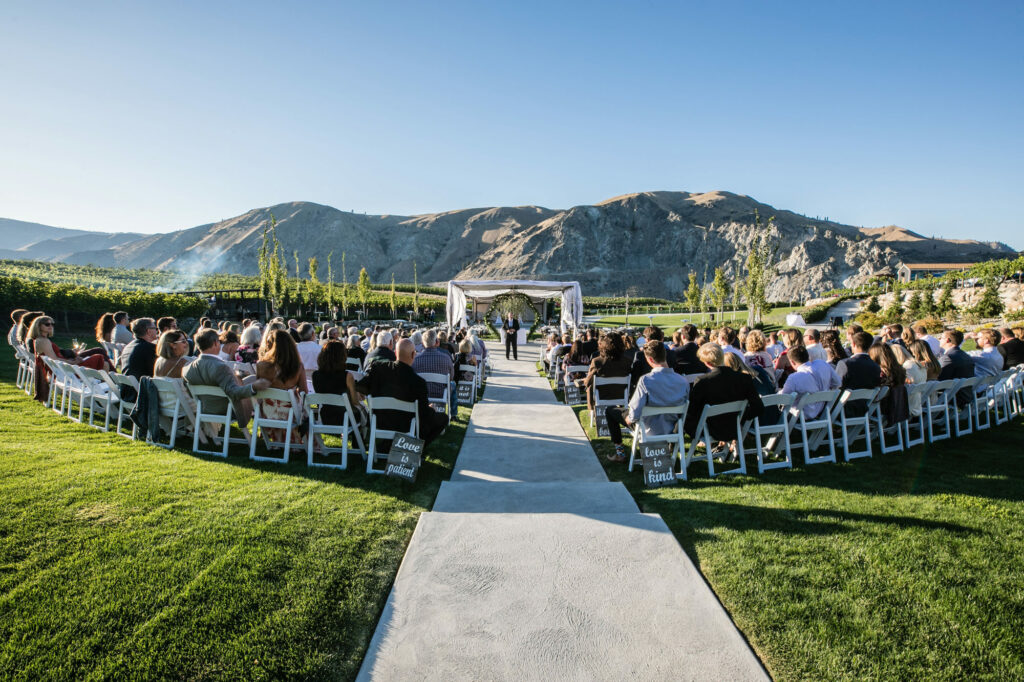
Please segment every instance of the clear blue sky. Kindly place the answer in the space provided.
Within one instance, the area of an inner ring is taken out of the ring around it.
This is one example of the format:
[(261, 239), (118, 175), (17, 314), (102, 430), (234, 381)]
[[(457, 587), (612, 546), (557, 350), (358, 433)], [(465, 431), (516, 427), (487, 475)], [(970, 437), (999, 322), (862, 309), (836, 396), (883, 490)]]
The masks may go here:
[(862, 226), (897, 224), (929, 235), (997, 239), (1024, 248), (1024, 3), (621, 2), (409, 3), (109, 2), (4, 2), (0, 17), (0, 216), (69, 227), (154, 232), (194, 226), (283, 201), (310, 200), (357, 212), (410, 214), (479, 206), (535, 204), (561, 209), (642, 190), (735, 191), (779, 207)]

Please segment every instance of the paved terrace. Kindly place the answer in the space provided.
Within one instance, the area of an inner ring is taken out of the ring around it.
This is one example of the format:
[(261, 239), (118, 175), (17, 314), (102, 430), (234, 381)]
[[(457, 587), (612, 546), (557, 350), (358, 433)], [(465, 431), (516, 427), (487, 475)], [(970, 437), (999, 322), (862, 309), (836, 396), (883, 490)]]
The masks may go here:
[(642, 514), (622, 484), (609, 482), (570, 407), (556, 403), (547, 381), (534, 371), (539, 349), (532, 344), (520, 349), (520, 362), (506, 361), (496, 343), (489, 345), (495, 369), (475, 409), (450, 482), (443, 483), (433, 509), (420, 518), (359, 675), (360, 680), (614, 680), (637, 679), (708, 680), (764, 680), (769, 676), (659, 515)]

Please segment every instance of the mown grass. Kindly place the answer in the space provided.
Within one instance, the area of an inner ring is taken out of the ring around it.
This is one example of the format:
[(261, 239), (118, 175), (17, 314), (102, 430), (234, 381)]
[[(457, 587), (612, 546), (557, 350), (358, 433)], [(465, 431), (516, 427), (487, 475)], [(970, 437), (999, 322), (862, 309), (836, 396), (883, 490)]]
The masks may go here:
[(1024, 424), (1020, 420), (975, 435), (848, 463), (801, 466), (756, 476), (756, 462), (749, 456), (747, 464), (753, 475), (709, 478), (697, 463), (689, 469), (691, 480), (669, 488), (645, 489), (639, 468), (630, 474), (624, 464), (611, 464), (604, 458), (614, 450), (608, 438), (597, 438), (584, 407), (575, 409), (610, 479), (624, 482), (644, 512), (660, 513), (774, 677), (781, 680), (926, 679), (931, 680), (1024, 679)]
[(468, 409), (429, 450), (416, 484), (365, 474), (356, 455), (345, 472), (308, 469), (304, 464), (251, 463), (240, 446), (226, 460), (153, 447), (70, 423), (13, 387), (13, 365), (5, 355), (0, 366), (0, 552), (0, 679), (99, 679), (350, 679), (355, 676), (419, 514), (431, 507), (441, 481), (448, 478), (466, 427)]

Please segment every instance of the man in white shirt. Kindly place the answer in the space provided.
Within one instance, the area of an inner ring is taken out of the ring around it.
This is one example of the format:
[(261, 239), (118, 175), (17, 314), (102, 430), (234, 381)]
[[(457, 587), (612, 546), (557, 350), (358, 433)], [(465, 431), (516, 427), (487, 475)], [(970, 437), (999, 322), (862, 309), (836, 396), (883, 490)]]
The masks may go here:
[(972, 351), (968, 354), (974, 359), (975, 377), (999, 376), (1002, 371), (1004, 360), (1003, 356), (997, 351), (1000, 338), (999, 332), (993, 329), (982, 329), (973, 336), (981, 350)]
[(747, 364), (746, 358), (743, 352), (734, 345), (736, 338), (735, 332), (728, 327), (723, 327), (718, 334), (718, 344), (724, 352), (729, 352), (737, 356), (741, 360), (743, 364)]
[[(787, 357), (796, 370), (786, 381), (784, 386), (778, 393), (785, 394), (795, 394), (797, 403), (803, 395), (816, 392), (840, 388), (841, 381), (834, 369), (825, 361), (809, 361), (807, 347), (794, 346), (787, 351)], [(811, 403), (804, 406), (802, 410), (806, 419), (816, 419), (821, 413), (825, 403)]]
[(810, 360), (821, 360), (827, 362), (827, 354), (824, 348), (820, 344), (820, 333), (817, 329), (809, 328), (804, 332), (804, 340), (806, 349)]
[(942, 354), (943, 350), (940, 346), (940, 341), (928, 333), (927, 328), (922, 324), (916, 324), (911, 327), (918, 339), (925, 341), (929, 346), (935, 356), (937, 357)]
[(299, 341), (296, 345), (300, 359), (306, 372), (307, 376), (311, 377), (313, 371), (318, 370), (318, 364), (317, 359), (321, 349), (319, 344), (314, 340), (315, 330), (312, 324), (308, 322), (304, 322), (303, 324), (299, 325), (296, 331), (299, 337)]
[(769, 340), (769, 344), (767, 345), (765, 350), (770, 353), (773, 359), (778, 358), (785, 349), (785, 347), (778, 339), (778, 334), (775, 330), (768, 334)]

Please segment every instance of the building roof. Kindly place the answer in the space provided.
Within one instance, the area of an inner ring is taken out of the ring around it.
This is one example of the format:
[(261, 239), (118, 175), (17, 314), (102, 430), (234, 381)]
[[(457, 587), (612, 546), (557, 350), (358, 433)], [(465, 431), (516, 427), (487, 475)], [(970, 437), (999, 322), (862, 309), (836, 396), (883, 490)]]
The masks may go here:
[(969, 262), (967, 263), (902, 263), (900, 267), (905, 267), (911, 270), (957, 270), (970, 268), (978, 264), (978, 262)]

